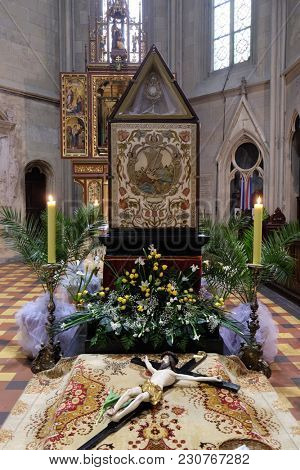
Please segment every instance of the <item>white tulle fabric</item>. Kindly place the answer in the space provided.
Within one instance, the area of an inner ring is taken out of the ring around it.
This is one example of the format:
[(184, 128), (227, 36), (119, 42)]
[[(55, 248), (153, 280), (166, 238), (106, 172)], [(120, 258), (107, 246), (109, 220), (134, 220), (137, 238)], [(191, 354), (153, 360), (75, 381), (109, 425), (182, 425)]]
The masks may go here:
[[(22, 307), (15, 315), (16, 322), (19, 329), (19, 343), (26, 354), (31, 358), (35, 358), (41, 348), (41, 344), (47, 344), (48, 338), (45, 326), (47, 322), (48, 310), (49, 294), (43, 294), (34, 301), (29, 302)], [(55, 292), (55, 316), (56, 320), (61, 320), (76, 311), (75, 306), (69, 302), (68, 288), (72, 288), (76, 292), (80, 281), (80, 277), (76, 271), (83, 266), (69, 265), (68, 276), (62, 279), (61, 284)], [(68, 351), (73, 340), (76, 334), (77, 328), (73, 328), (59, 334), (56, 339), (60, 341), (62, 351), (63, 355), (68, 355)], [(87, 288), (90, 293), (93, 293), (100, 289), (101, 280), (94, 274)]]
[[(258, 314), (260, 327), (256, 334), (256, 341), (262, 345), (263, 353), (263, 358), (269, 363), (273, 362), (277, 352), (277, 345), (278, 329), (269, 310), (263, 303), (259, 302)], [(242, 338), (227, 328), (222, 327), (220, 330), (220, 334), (224, 342), (226, 349), (226, 354), (230, 354), (237, 355), (240, 350)], [(247, 324), (249, 320), (251, 311), (249, 304), (241, 304), (231, 311), (233, 319), (241, 323), (244, 328), (244, 333), (249, 331)]]
[[(35, 358), (41, 348), (41, 344), (47, 344), (48, 340), (45, 326), (47, 322), (48, 311), (47, 307), (49, 300), (49, 294), (47, 293), (42, 295), (37, 299), (26, 304), (17, 312), (15, 316), (17, 324), (19, 328), (19, 343), (26, 354), (31, 358)], [(55, 316), (58, 321), (69, 315), (75, 312), (75, 306), (61, 299), (55, 298), (56, 309), (55, 310)], [(67, 352), (69, 344), (71, 343), (75, 333), (74, 329), (72, 329), (61, 333), (56, 337), (60, 342), (63, 353)]]

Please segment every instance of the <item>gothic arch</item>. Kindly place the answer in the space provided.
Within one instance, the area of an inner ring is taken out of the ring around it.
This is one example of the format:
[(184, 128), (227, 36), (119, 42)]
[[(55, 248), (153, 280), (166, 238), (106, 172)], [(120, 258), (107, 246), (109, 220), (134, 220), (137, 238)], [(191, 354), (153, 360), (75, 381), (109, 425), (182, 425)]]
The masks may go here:
[(217, 192), (218, 196), (217, 207), (217, 215), (218, 219), (225, 219), (229, 217), (230, 213), (230, 192), (231, 172), (230, 167), (236, 151), (239, 146), (244, 143), (253, 143), (258, 149), (261, 157), (264, 163), (264, 183), (266, 198), (267, 196), (269, 165), (269, 149), (263, 132), (259, 125), (246, 97), (242, 96), (235, 113), (232, 119), (216, 159), (218, 168), (218, 185)]
[(30, 214), (38, 217), (41, 211), (46, 208), (46, 203), (47, 195), (53, 192), (53, 171), (50, 164), (41, 160), (33, 160), (26, 165), (24, 171), (24, 189), (26, 205), (26, 212), (28, 216)]

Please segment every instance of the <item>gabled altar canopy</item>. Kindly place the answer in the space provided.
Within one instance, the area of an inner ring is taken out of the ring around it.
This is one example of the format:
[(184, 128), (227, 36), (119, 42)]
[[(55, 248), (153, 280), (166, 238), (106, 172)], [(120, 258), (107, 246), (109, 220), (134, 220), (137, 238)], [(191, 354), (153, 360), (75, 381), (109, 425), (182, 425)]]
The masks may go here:
[(110, 119), (114, 121), (119, 120), (159, 120), (163, 119), (198, 120), (197, 116), (191, 106), (159, 52), (155, 45), (153, 45), (132, 80), (128, 88), (112, 113)]

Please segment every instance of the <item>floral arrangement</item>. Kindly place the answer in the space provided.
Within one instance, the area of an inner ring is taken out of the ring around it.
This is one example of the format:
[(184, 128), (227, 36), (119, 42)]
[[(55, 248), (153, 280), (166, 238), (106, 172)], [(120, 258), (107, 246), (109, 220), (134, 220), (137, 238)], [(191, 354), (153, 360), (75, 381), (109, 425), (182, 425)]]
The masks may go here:
[(55, 326), (57, 333), (79, 325), (85, 323), (93, 322), (95, 333), (90, 343), (105, 348), (110, 341), (118, 338), (126, 351), (130, 350), (140, 341), (151, 344), (154, 350), (166, 345), (184, 351), (191, 341), (197, 341), (202, 336), (212, 336), (221, 325), (229, 328), (239, 334), (243, 335), (238, 323), (229, 318), (223, 307), (223, 299), (209, 295), (204, 291), (197, 289), (195, 272), (200, 268), (194, 264), (184, 273), (171, 268), (161, 260), (162, 256), (152, 244), (144, 256), (135, 259), (135, 267), (130, 271), (126, 271), (119, 277), (116, 273), (115, 288), (111, 289), (102, 287), (98, 292), (91, 294), (85, 289), (76, 295), (83, 310), (66, 318)]

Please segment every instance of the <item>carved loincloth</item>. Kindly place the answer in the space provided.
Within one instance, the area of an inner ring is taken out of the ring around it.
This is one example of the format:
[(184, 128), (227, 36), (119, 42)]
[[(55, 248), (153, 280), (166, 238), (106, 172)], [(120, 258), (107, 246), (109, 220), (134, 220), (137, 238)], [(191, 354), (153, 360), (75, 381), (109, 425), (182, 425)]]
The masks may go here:
[(148, 379), (142, 386), (141, 384), (141, 388), (143, 392), (148, 392), (150, 396), (150, 403), (155, 406), (156, 405), (160, 402), (163, 396), (163, 392), (162, 388), (155, 384), (154, 384)]

